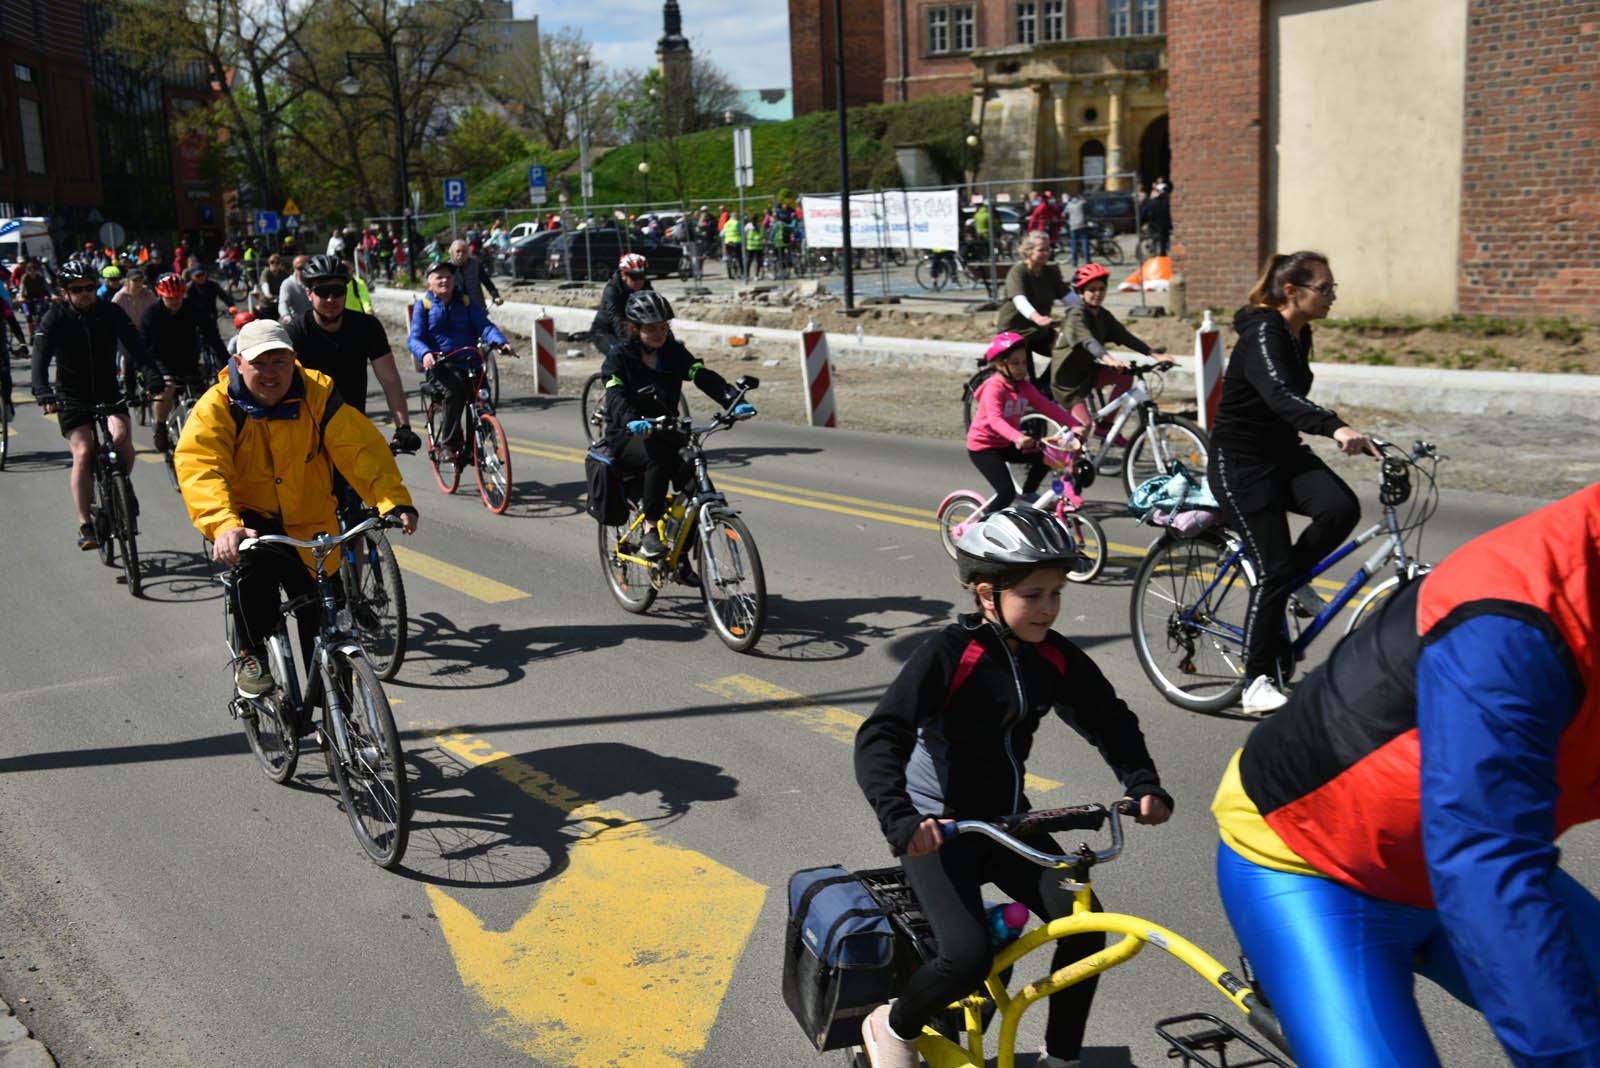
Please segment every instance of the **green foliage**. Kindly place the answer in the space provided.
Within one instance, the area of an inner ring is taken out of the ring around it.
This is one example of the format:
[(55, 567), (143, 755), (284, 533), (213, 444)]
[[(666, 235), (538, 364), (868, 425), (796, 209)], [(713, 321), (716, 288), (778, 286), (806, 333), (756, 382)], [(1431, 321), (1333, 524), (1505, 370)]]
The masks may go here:
[(1396, 318), (1376, 317), (1351, 317), (1338, 320), (1337, 324), (1366, 334), (1389, 335), (1405, 334), (1428, 329), (1463, 333), (1485, 337), (1537, 334), (1546, 339), (1576, 343), (1585, 336), (1589, 324), (1572, 321), (1566, 317), (1522, 319), (1478, 315), (1474, 316), (1451, 315), (1432, 319), (1424, 319), (1408, 316)]
[(480, 182), (503, 169), (503, 161), (509, 158), (520, 158), (528, 153), (529, 145), (511, 125), (499, 116), (474, 106), (461, 116), (440, 148), (435, 169), (444, 174), (464, 177), (470, 186)]

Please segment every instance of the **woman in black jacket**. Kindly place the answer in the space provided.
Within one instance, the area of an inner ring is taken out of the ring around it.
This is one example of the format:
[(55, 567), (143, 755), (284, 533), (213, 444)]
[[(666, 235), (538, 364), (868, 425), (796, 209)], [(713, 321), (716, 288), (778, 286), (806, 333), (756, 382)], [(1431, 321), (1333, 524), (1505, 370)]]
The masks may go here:
[[(1280, 678), (1292, 670), (1292, 656), (1279, 624), (1293, 590), (1299, 611), (1315, 615), (1320, 599), (1308, 585), (1296, 591), (1294, 583), (1341, 543), (1359, 521), (1360, 503), (1349, 487), (1299, 439), (1302, 432), (1332, 437), (1344, 453), (1377, 452), (1364, 435), (1345, 424), (1337, 414), (1307, 399), (1314, 377), (1309, 365), (1312, 342), (1311, 321), (1326, 317), (1335, 299), (1336, 286), (1326, 257), (1314, 251), (1274, 255), (1233, 323), (1239, 336), (1226, 369), (1216, 424), (1211, 433), (1207, 478), (1216, 496), (1231, 509), (1260, 575), (1246, 613), (1244, 711), (1252, 713), (1272, 712), (1287, 701)], [(1287, 517), (1289, 511), (1310, 517), (1311, 524), (1291, 543)]]

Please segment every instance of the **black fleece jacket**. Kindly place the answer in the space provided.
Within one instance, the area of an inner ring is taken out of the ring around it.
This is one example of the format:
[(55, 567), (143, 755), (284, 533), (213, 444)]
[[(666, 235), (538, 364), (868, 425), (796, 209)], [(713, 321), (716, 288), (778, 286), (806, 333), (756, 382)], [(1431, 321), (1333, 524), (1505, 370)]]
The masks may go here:
[(1308, 325), (1295, 338), (1282, 316), (1276, 309), (1248, 306), (1237, 311), (1233, 324), (1239, 336), (1226, 368), (1216, 424), (1210, 435), (1213, 446), (1244, 462), (1269, 464), (1298, 450), (1300, 432), (1330, 437), (1345, 422), (1334, 412), (1307, 399), (1314, 377), (1310, 367), (1312, 336)]

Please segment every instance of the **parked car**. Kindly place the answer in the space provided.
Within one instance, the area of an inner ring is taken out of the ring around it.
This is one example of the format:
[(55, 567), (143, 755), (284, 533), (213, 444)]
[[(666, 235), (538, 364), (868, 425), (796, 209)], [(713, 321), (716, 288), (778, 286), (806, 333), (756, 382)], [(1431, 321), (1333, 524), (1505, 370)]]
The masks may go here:
[[(1025, 219), (1020, 210), (1014, 205), (1004, 203), (990, 204), (991, 218), (999, 221), (1001, 230), (1010, 234), (1014, 237), (1020, 237)], [(976, 205), (968, 205), (961, 208), (963, 229), (970, 229), (976, 212)]]
[(618, 261), (624, 252), (636, 252), (644, 255), (647, 261), (647, 275), (651, 277), (667, 277), (677, 273), (683, 256), (682, 248), (676, 245), (652, 241), (637, 234), (613, 228), (567, 232), (549, 244), (547, 266), (550, 278), (561, 278), (567, 275), (569, 258), (571, 262), (571, 276), (575, 279), (606, 280), (617, 270)]
[(540, 279), (549, 277), (548, 258), (551, 243), (562, 233), (558, 230), (537, 230), (512, 240), (510, 250), (504, 259), (514, 277), (520, 279)]
[(525, 221), (515, 224), (508, 232), (508, 238), (513, 244), (520, 239), (542, 232), (543, 228), (536, 222), (530, 221)]
[(1113, 234), (1132, 233), (1136, 230), (1136, 207), (1133, 193), (1128, 191), (1096, 190), (1084, 194), (1086, 218), (1092, 222), (1098, 222), (1109, 228)]

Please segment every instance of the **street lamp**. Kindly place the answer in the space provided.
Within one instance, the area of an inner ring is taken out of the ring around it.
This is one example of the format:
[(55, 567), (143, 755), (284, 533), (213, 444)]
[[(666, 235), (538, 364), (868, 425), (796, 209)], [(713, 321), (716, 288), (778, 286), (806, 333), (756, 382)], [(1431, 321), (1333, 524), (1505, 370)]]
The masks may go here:
[(392, 51), (387, 49), (381, 52), (345, 52), (345, 74), (336, 84), (337, 90), (352, 98), (361, 92), (361, 83), (354, 70), (355, 63), (366, 63), (380, 68), (388, 80), (395, 119), (397, 153), (396, 158), (395, 194), (404, 228), (408, 260), (413, 276), (418, 272), (416, 238), (407, 196), (407, 159), (405, 139), (405, 123), (397, 60)]
[[(966, 119), (962, 119), (962, 126), (963, 139), (961, 143), (962, 161), (962, 185), (967, 186), (970, 182), (968, 166), (969, 151), (975, 149), (979, 146), (978, 128)], [(964, 191), (970, 196), (970, 188)]]
[[(646, 208), (650, 204), (649, 189), (649, 181), (650, 165), (647, 159), (640, 162), (637, 168), (643, 177), (644, 185), (644, 189), (643, 196)], [(647, 155), (647, 143), (644, 150)]]

